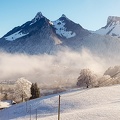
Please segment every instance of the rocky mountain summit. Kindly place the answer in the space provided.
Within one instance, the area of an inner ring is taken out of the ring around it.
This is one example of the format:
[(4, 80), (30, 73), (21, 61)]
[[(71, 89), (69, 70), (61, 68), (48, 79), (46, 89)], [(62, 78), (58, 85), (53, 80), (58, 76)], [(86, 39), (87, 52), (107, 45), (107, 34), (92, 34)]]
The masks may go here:
[(89, 31), (84, 29), (81, 25), (75, 23), (69, 19), (64, 15), (62, 15), (59, 19), (55, 21), (51, 21), (44, 16), (43, 16), (41, 12), (38, 12), (34, 18), (30, 21), (27, 22), (20, 26), (14, 28), (2, 37), (0, 41), (0, 47), (1, 49), (12, 53), (16, 52), (32, 54), (46, 53), (50, 53), (49, 54), (59, 49), (63, 46), (65, 46), (69, 44), (68, 42), (69, 40), (72, 41), (78, 39), (76, 40), (80, 39), (79, 40), (85, 36), (89, 35), (90, 33)]
[(67, 17), (63, 14), (60, 18), (54, 21), (52, 21), (47, 18), (40, 12), (38, 12), (34, 18), (30, 21), (27, 22), (20, 26), (14, 28), (3, 36), (0, 40), (0, 49), (7, 52), (12, 53), (22, 53), (34, 55), (35, 54), (54, 54), (61, 50), (66, 49), (70, 49), (78, 52), (84, 48), (89, 50), (93, 53), (97, 54), (102, 55), (114, 56), (115, 54), (119, 54), (120, 48), (120, 38), (119, 40), (120, 32), (120, 17), (116, 17), (112, 16), (108, 17), (107, 24), (106, 26), (98, 30), (93, 33), (85, 29), (80, 25), (74, 22)]
[(120, 36), (120, 17), (114, 16), (109, 16), (107, 20), (107, 23), (105, 27), (103, 27), (100, 29), (94, 32), (101, 35), (108, 35), (113, 36), (119, 38)]

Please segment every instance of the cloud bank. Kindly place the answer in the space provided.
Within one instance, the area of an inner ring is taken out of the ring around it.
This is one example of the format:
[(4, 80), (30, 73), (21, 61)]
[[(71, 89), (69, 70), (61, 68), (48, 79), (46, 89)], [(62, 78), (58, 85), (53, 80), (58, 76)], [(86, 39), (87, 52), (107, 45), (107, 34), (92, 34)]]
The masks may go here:
[(85, 49), (84, 49), (80, 52), (74, 52), (70, 50), (66, 50), (61, 52), (59, 52), (55, 55), (46, 55), (48, 54), (40, 55), (32, 55), (16, 54), (0, 53), (0, 81), (8, 80), (12, 80), (14, 81), (21, 77), (23, 77), (27, 79), (32, 82), (38, 82), (42, 87), (49, 86), (53, 86), (53, 85), (57, 87), (59, 85), (64, 86), (71, 85), (75, 85), (81, 69), (89, 68), (97, 74), (103, 74), (106, 69), (112, 65), (112, 66), (118, 63), (109, 60), (105, 58), (101, 58), (97, 56), (92, 54), (89, 50)]

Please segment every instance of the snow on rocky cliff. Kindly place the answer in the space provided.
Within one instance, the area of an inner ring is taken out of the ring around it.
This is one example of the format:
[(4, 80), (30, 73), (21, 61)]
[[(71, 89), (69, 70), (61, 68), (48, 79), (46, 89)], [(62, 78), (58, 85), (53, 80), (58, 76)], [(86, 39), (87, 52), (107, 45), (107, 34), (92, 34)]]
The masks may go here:
[[(60, 17), (59, 19), (53, 22), (54, 28), (56, 29), (56, 33), (62, 37), (69, 38), (73, 37), (77, 34), (75, 32), (67, 30), (66, 26), (65, 28), (66, 23), (65, 20), (63, 20), (66, 19), (69, 20), (64, 14), (61, 16), (61, 18)], [(65, 18), (63, 19), (61, 19), (62, 18)]]
[(4, 38), (7, 39), (5, 40), (11, 41), (15, 40), (24, 36), (30, 33), (25, 34), (20, 31), (18, 31)]
[(107, 20), (107, 25), (104, 27), (103, 27), (100, 29), (94, 32), (101, 35), (108, 35), (118, 37), (120, 37), (120, 17), (113, 16), (109, 16)]

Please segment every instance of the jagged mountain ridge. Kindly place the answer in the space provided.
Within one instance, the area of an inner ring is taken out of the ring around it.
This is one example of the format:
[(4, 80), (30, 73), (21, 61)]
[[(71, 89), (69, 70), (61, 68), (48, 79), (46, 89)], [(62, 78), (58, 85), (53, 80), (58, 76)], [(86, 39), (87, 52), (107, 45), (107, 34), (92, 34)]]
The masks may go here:
[(37, 32), (38, 32), (44, 27), (50, 26), (49, 25), (49, 20), (45, 17), (43, 16), (41, 12), (37, 13), (37, 15), (33, 18), (35, 19), (31, 19), (33, 20), (27, 22), (20, 26), (14, 28), (9, 32), (2, 37), (3, 38), (6, 40), (11, 41), (16, 40), (25, 36), (30, 36), (36, 33)]
[(108, 35), (116, 37), (118, 37), (119, 39), (120, 35), (120, 17), (114, 16), (109, 16), (107, 20), (107, 23), (105, 27), (103, 27), (100, 29), (94, 32), (101, 35)]
[[(85, 29), (80, 25), (75, 23), (68, 18), (63, 14), (59, 19), (55, 21), (51, 21), (44, 16), (43, 16), (41, 12), (39, 12), (32, 20), (27, 22), (20, 26), (16, 27), (2, 37), (0, 41), (0, 49), (11, 53), (20, 53), (37, 54), (41, 54), (45, 53), (50, 54), (56, 53), (56, 52), (65, 48), (69, 48), (76, 51), (83, 49), (81, 48), (86, 48), (93, 52), (93, 53), (98, 54), (113, 55), (117, 53), (119, 54), (120, 46), (120, 40), (119, 38), (115, 38), (108, 36), (99, 35), (92, 33)], [(106, 27), (110, 25), (112, 18), (110, 18)]]
[(13, 52), (27, 53), (32, 54), (47, 53), (49, 54), (62, 48), (62, 47), (67, 45), (66, 41), (69, 39), (70, 40), (81, 38), (85, 36), (90, 34), (90, 32), (89, 31), (84, 29), (83, 27), (78, 24), (75, 23), (69, 19), (64, 15), (63, 15), (57, 20), (52, 22), (50, 20), (43, 16), (41, 12), (39, 12), (35, 17), (35, 18), (30, 21), (27, 22), (20, 26), (16, 27), (3, 36), (0, 41), (0, 48), (8, 52), (15, 53)]
[[(46, 25), (51, 26), (51, 29), (52, 27), (54, 31), (59, 37), (63, 38), (67, 38), (76, 37), (74, 36), (79, 35), (80, 32), (83, 33), (81, 32), (89, 33), (88, 31), (83, 28), (78, 24), (75, 23), (69, 19), (63, 14), (58, 20), (51, 22), (50, 20), (43, 16), (41, 12), (38, 12), (34, 19), (31, 20), (20, 26), (16, 27), (12, 30), (3, 36), (4, 39), (5, 37), (5, 40), (12, 41), (28, 35), (32, 33), (30, 32), (36, 32)], [(82, 32), (81, 31), (82, 29)]]

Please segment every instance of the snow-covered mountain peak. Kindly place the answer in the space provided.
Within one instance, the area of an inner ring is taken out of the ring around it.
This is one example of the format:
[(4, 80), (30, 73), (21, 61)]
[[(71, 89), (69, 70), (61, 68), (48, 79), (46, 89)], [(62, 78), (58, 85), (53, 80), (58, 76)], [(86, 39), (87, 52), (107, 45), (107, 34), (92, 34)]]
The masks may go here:
[(44, 17), (41, 12), (38, 12), (32, 21), (34, 23), (42, 18), (44, 18)]
[(62, 21), (69, 20), (71, 19), (67, 18), (65, 14), (62, 14), (60, 18), (58, 19)]
[(38, 12), (35, 17), (35, 19), (40, 18), (44, 17), (43, 16), (41, 12)]
[(73, 31), (67, 29), (66, 27), (68, 23), (68, 20), (65, 15), (61, 15), (63, 16), (58, 19), (59, 20), (53, 21), (53, 25), (56, 31), (56, 35), (57, 34), (60, 36), (68, 39), (69, 38), (75, 37), (76, 35), (77, 34)]
[(102, 35), (108, 35), (113, 36), (119, 38), (120, 36), (120, 17), (114, 16), (109, 16), (107, 20), (107, 22), (106, 26), (105, 26), (100, 29), (95, 31), (95, 33)]
[(111, 24), (109, 23), (114, 22), (116, 23), (120, 22), (120, 17), (114, 16), (109, 16), (107, 20), (107, 24)]
[(63, 17), (67, 18), (65, 14), (62, 14), (61, 18), (62, 17)]
[[(46, 25), (44, 23), (48, 24), (45, 22), (47, 22), (47, 18), (44, 17), (41, 12), (38, 12), (34, 18), (30, 21), (27, 22), (20, 26), (14, 28), (9, 32), (5, 35), (3, 37), (5, 40), (10, 41), (14, 41), (14, 40), (22, 38), (28, 35), (33, 33), (33, 31), (36, 32), (34, 31), (39, 31), (42, 26)], [(38, 24), (35, 24), (36, 23)]]

